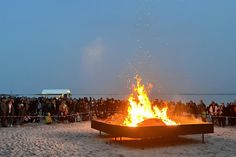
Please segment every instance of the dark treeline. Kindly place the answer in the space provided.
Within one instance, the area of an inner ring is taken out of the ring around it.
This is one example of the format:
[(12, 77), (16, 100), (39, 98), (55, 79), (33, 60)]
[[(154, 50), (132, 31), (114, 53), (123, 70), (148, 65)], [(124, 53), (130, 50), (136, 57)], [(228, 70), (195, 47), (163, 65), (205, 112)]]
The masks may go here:
[[(90, 98), (84, 97), (86, 98), (51, 98), (41, 97), (37, 98), (21, 97), (0, 97), (0, 113), (1, 125), (4, 127), (16, 125), (21, 125), (25, 123), (34, 122), (39, 122), (46, 119), (47, 121), (47, 117), (51, 117), (51, 121), (56, 122), (67, 122), (84, 121), (92, 119), (105, 119), (113, 115), (114, 113), (127, 114), (128, 102), (123, 100), (120, 100), (112, 98), (103, 99), (103, 98), (98, 99)], [(156, 99), (152, 103), (153, 106), (157, 105), (160, 108), (168, 106), (168, 113), (173, 116), (186, 116), (190, 115), (195, 117), (202, 118), (203, 121), (212, 121), (216, 124), (220, 126), (226, 126), (226, 120), (228, 125), (236, 125), (236, 102), (229, 103), (225, 105), (224, 103), (218, 104), (212, 101), (211, 104), (206, 105), (202, 100), (197, 104), (192, 101), (186, 103), (180, 102), (168, 102)]]

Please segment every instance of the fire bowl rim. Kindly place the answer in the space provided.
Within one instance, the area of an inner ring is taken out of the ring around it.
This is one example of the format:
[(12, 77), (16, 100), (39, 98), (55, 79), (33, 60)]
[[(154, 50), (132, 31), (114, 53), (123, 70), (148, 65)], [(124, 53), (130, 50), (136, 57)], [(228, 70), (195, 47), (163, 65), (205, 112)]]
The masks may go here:
[(173, 135), (175, 136), (182, 135), (203, 134), (214, 133), (214, 126), (213, 124), (209, 122), (205, 122), (197, 124), (185, 124), (166, 126), (144, 126), (134, 127), (126, 126), (111, 124), (101, 120), (91, 120), (91, 128), (92, 128), (101, 132), (103, 132), (116, 137), (140, 138), (153, 138), (169, 136)]

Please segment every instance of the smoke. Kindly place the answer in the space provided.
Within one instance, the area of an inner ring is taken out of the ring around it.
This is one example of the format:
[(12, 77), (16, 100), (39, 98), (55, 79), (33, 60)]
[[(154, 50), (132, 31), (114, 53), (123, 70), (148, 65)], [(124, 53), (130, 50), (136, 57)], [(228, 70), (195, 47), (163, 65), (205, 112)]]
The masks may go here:
[(108, 41), (102, 38), (96, 38), (88, 43), (85, 47), (81, 49), (80, 68), (80, 80), (84, 83), (81, 83), (81, 88), (80, 92), (83, 92), (91, 94), (98, 94), (102, 94), (102, 96), (107, 97), (108, 97), (121, 94), (121, 96), (123, 96), (122, 85), (118, 75), (119, 74), (120, 66), (121, 63), (119, 62), (117, 53), (112, 48), (111, 50), (111, 46)]
[(104, 54), (105, 54), (106, 48), (106, 47), (102, 38), (96, 38), (96, 39), (90, 42), (86, 47), (82, 49), (83, 55), (82, 60), (84, 64), (85, 62), (85, 65), (89, 66), (93, 66), (97, 64), (102, 62)]

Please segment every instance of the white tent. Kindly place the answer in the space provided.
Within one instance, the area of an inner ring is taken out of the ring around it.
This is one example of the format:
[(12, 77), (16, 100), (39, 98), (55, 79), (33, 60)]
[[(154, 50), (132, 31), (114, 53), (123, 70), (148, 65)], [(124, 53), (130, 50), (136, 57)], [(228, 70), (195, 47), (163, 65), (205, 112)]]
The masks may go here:
[(50, 96), (65, 96), (63, 95), (71, 96), (71, 91), (68, 89), (46, 89), (42, 90), (41, 94), (43, 95)]

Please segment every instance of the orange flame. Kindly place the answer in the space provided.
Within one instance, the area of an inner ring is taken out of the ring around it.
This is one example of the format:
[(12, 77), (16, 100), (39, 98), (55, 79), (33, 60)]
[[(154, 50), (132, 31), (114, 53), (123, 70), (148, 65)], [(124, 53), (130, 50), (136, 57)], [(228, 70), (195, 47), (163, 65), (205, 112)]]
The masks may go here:
[(168, 118), (167, 112), (168, 108), (169, 107), (166, 107), (162, 109), (160, 109), (156, 106), (152, 109), (151, 103), (148, 96), (148, 92), (145, 90), (145, 86), (141, 84), (141, 78), (138, 76), (135, 77), (136, 81), (136, 87), (133, 88), (133, 92), (134, 93), (130, 94), (128, 101), (129, 101), (128, 115), (124, 121), (122, 125), (135, 127), (141, 122), (142, 122), (147, 119), (153, 118), (157, 118), (161, 120), (167, 125), (177, 125), (177, 123)]

